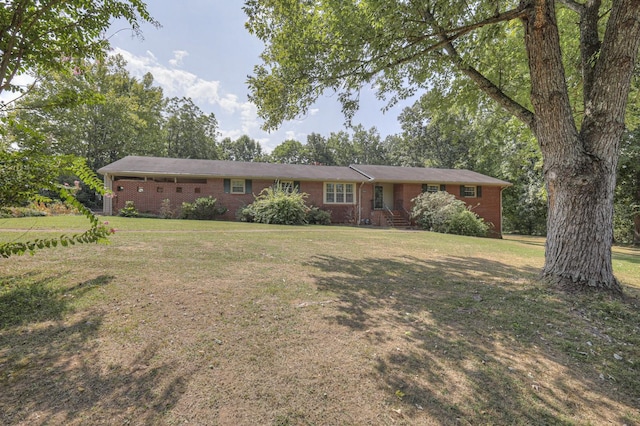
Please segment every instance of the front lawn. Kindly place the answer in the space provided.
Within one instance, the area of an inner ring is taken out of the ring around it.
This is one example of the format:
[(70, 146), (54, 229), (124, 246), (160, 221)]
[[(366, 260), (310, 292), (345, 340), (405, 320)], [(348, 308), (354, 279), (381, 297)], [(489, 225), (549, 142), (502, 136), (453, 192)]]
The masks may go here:
[[(0, 259), (0, 425), (162, 424), (279, 425), (432, 424), (640, 424), (640, 250), (615, 249), (614, 268), (625, 289), (627, 299), (560, 294), (535, 281), (543, 262), (544, 244), (540, 238), (508, 237), (504, 240), (481, 239), (414, 231), (316, 226), (294, 227), (243, 223), (109, 218), (110, 225), (118, 230), (108, 245), (83, 245), (39, 251), (35, 255)], [(0, 242), (32, 238), (41, 233), (82, 230), (86, 223), (79, 217), (0, 219)]]

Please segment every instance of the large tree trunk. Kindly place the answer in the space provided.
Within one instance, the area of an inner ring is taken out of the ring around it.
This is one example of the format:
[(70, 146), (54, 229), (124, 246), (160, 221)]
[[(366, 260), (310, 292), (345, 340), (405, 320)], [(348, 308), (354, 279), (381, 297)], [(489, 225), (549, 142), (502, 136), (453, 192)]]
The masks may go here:
[(529, 59), (532, 87), (531, 98), (535, 113), (534, 130), (544, 158), (544, 169), (549, 211), (545, 263), (542, 274), (547, 279), (563, 287), (582, 290), (593, 289), (620, 294), (622, 288), (613, 274), (611, 251), (613, 240), (613, 198), (620, 141), (624, 128), (624, 118), (631, 77), (638, 52), (638, 39), (640, 35), (640, 2), (636, 0), (615, 0), (599, 56), (590, 72), (582, 76), (587, 78), (583, 121), (580, 130), (576, 126), (566, 84), (555, 12), (554, 0), (532, 0), (525, 18), (525, 42)]

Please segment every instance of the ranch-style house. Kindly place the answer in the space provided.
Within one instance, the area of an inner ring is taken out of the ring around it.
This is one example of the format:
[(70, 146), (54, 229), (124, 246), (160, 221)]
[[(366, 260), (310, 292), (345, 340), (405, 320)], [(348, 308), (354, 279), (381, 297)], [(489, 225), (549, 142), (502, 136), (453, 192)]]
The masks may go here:
[(133, 201), (139, 212), (159, 213), (163, 200), (168, 199), (173, 209), (179, 208), (183, 202), (193, 202), (197, 198), (210, 196), (217, 199), (217, 204), (229, 210), (219, 219), (235, 220), (237, 209), (253, 202), (255, 195), (277, 182), (308, 194), (307, 204), (332, 211), (332, 222), (398, 227), (408, 225), (412, 199), (423, 192), (447, 191), (465, 202), (474, 212), (493, 225), (491, 236), (500, 238), (502, 226), (502, 192), (511, 183), (468, 170), (365, 165), (356, 164), (348, 166), (297, 165), (268, 163), (127, 156), (98, 170), (104, 177), (105, 187), (113, 191), (113, 198), (104, 198), (104, 215), (115, 215), (129, 201)]

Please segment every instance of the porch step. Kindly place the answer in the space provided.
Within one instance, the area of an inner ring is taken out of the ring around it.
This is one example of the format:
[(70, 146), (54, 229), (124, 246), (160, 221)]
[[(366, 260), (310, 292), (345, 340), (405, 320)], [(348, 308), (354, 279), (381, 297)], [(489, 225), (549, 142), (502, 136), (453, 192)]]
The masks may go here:
[(399, 211), (392, 211), (394, 212), (384, 211), (384, 215), (388, 225), (394, 228), (411, 228), (411, 224), (403, 212)]

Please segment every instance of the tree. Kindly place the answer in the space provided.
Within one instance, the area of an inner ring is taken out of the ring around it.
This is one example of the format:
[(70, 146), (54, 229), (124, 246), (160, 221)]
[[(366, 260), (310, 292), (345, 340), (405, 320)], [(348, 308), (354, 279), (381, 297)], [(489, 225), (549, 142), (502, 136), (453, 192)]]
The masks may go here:
[[(24, 73), (63, 72), (72, 73), (78, 63), (82, 64), (87, 58), (102, 58), (109, 43), (102, 36), (114, 18), (122, 18), (129, 22), (134, 32), (139, 31), (141, 20), (156, 24), (147, 12), (145, 3), (139, 0), (118, 1), (56, 0), (41, 1), (31, 0), (22, 0), (3, 4), (0, 10), (0, 91), (20, 92), (24, 90), (13, 83), (14, 76)], [(82, 211), (91, 223), (90, 229), (81, 234), (40, 239), (25, 242), (0, 244), (0, 256), (6, 257), (60, 244), (64, 246), (69, 244), (95, 242), (106, 238), (112, 231), (103, 226), (95, 216), (75, 199), (71, 189), (56, 186), (49, 172), (52, 168), (73, 173), (97, 190), (102, 190), (101, 182), (90, 171), (82, 159), (68, 156), (53, 156), (38, 150), (14, 150), (4, 142), (0, 162), (0, 182), (8, 181), (15, 175), (23, 177), (20, 193), (23, 198), (35, 197), (41, 189), (58, 190), (59, 196)]]
[(218, 124), (214, 114), (205, 115), (193, 102), (190, 98), (174, 98), (169, 101), (167, 109), (168, 116), (164, 127), (166, 136), (166, 148), (168, 157), (179, 158), (206, 159), (218, 159), (218, 155), (216, 143), (217, 128)]
[(350, 164), (360, 164), (383, 165), (388, 163), (386, 156), (386, 153), (379, 134), (375, 126), (367, 130), (361, 125), (357, 125), (353, 127), (352, 145), (355, 153), (355, 157)]
[(621, 293), (622, 289), (613, 272), (611, 256), (613, 205), (616, 172), (628, 98), (640, 43), (640, 2), (636, 0), (543, 0), (505, 1), (479, 0), (471, 5), (463, 0), (440, 2), (425, 0), (407, 1), (381, 0), (292, 2), (284, 0), (246, 0), (249, 31), (264, 41), (267, 47), (261, 56), (263, 62), (249, 79), (250, 97), (265, 120), (265, 128), (275, 128), (284, 120), (303, 115), (325, 90), (336, 90), (348, 120), (358, 108), (358, 92), (363, 85), (374, 84), (379, 96), (392, 104), (421, 90), (435, 90), (461, 102), (475, 98), (478, 105), (491, 99), (530, 128), (542, 151), (548, 202), (547, 240), (543, 277), (563, 288)]
[(298, 140), (288, 139), (274, 148), (270, 156), (270, 162), (286, 164), (306, 164), (306, 152), (304, 147)]
[(24, 89), (13, 84), (13, 77), (23, 73), (37, 73), (53, 71), (62, 72), (71, 72), (90, 58), (103, 58), (108, 46), (108, 40), (103, 38), (104, 32), (110, 25), (113, 19), (125, 19), (135, 33), (140, 33), (140, 23), (144, 21), (158, 25), (148, 13), (145, 2), (138, 0), (97, 0), (93, 1), (79, 0), (48, 0), (44, 1), (22, 0), (5, 3), (0, 10), (0, 50), (3, 54), (0, 58), (0, 93), (4, 91), (19, 92)]
[(640, 128), (633, 132), (629, 132), (623, 139), (622, 143), (620, 163), (618, 169), (617, 183), (615, 198), (615, 222), (614, 233), (617, 242), (624, 243), (631, 243), (635, 245), (640, 245)]
[(326, 165), (336, 165), (333, 153), (329, 147), (326, 138), (317, 133), (312, 133), (307, 136), (307, 140), (305, 145), (307, 152), (309, 164)]
[(262, 147), (259, 142), (258, 142), (246, 135), (244, 135), (234, 141), (227, 137), (222, 140), (220, 144), (220, 158), (224, 160), (234, 161), (255, 162), (259, 162), (265, 160), (266, 156), (262, 151)]
[[(41, 137), (48, 141), (47, 145), (39, 147), (53, 154), (73, 154), (86, 158), (91, 168), (95, 170), (126, 155), (150, 155), (161, 156), (165, 151), (162, 138), (163, 109), (165, 104), (161, 87), (153, 87), (153, 76), (148, 74), (140, 81), (130, 76), (123, 58), (118, 55), (103, 60), (84, 64), (82, 71), (72, 74), (50, 71), (42, 75), (43, 79), (16, 103), (14, 110), (10, 113), (8, 130), (12, 132), (18, 145), (24, 147), (32, 143), (39, 143)], [(40, 135), (33, 138), (34, 130)]]

